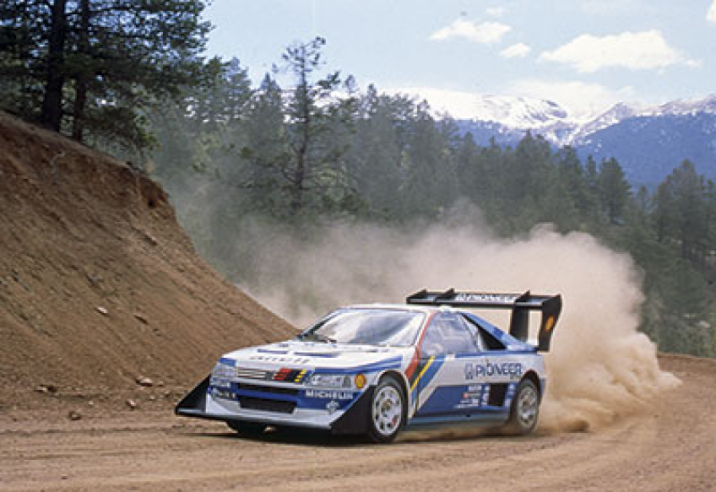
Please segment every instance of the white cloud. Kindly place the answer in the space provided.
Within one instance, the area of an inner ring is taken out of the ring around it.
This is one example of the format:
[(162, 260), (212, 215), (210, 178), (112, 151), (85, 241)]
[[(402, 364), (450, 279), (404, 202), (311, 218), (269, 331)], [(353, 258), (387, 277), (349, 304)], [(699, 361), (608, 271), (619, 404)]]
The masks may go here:
[(634, 90), (630, 87), (625, 87), (615, 91), (599, 84), (589, 83), (578, 81), (553, 81), (537, 79), (526, 79), (515, 82), (504, 91), (511, 95), (550, 100), (555, 102), (565, 109), (572, 118), (579, 119), (587, 119), (603, 113), (616, 103), (634, 98)]
[(690, 66), (698, 66), (701, 62), (689, 59), (669, 45), (658, 30), (637, 32), (626, 32), (619, 34), (600, 37), (584, 34), (579, 36), (568, 43), (552, 51), (543, 52), (539, 59), (570, 65), (580, 72), (585, 73), (591, 73), (605, 68), (620, 67), (636, 70), (661, 69), (677, 64), (684, 64)]
[(716, 0), (714, 0), (709, 9), (707, 13), (706, 18), (709, 22), (716, 23)]
[(486, 13), (490, 16), (495, 17), (501, 17), (505, 14), (506, 10), (504, 7), (491, 7), (486, 9)]
[(504, 35), (511, 30), (510, 26), (499, 22), (489, 21), (478, 23), (462, 19), (457, 19), (453, 23), (446, 27), (440, 29), (432, 34), (429, 39), (436, 41), (441, 41), (453, 38), (464, 38), (468, 40), (482, 44), (491, 44), (499, 42)]
[(522, 58), (526, 56), (532, 50), (529, 46), (523, 43), (518, 43), (510, 46), (501, 51), (500, 55), (506, 58)]

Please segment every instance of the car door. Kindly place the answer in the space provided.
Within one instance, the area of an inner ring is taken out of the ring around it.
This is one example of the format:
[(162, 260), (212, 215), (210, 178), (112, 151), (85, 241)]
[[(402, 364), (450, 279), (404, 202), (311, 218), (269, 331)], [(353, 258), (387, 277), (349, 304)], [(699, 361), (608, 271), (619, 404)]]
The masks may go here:
[(487, 365), (487, 354), (480, 346), (479, 335), (474, 326), (468, 324), (458, 312), (443, 312), (437, 314), (426, 328), (420, 348), (421, 357), (418, 369), (417, 390), (417, 417), (428, 417), (470, 415), (487, 402), (488, 392), (484, 383), (484, 372), (478, 369)]

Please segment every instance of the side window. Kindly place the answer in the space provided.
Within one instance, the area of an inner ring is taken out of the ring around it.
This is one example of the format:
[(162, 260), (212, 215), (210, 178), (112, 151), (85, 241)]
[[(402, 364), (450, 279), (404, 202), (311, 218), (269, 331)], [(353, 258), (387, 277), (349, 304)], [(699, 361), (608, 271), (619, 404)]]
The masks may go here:
[(468, 318), (463, 318), (466, 324), (472, 328), (470, 329), (477, 329), (480, 342), (482, 350), (504, 350), (505, 348), (504, 344), (488, 332), (478, 324), (472, 320)]
[(438, 313), (429, 325), (421, 347), (424, 356), (429, 356), (447, 354), (456, 354), (475, 353), (479, 351), (475, 338), (462, 319), (460, 315), (453, 313)]
[(477, 327), (468, 320), (463, 316), (459, 316), (460, 321), (461, 323), (474, 339), (478, 349), (481, 353), (487, 350), (487, 347)]
[(426, 333), (422, 341), (421, 350), (421, 355), (424, 357), (442, 355), (446, 354), (445, 348), (443, 344), (443, 338), (442, 329), (438, 325), (435, 318), (434, 318), (426, 328)]

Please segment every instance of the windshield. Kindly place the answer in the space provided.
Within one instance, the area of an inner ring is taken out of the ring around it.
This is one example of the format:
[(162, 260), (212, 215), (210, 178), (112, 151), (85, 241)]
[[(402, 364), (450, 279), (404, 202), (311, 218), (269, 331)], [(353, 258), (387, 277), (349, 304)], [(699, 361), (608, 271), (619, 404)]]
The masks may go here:
[(332, 313), (312, 327), (300, 334), (298, 338), (302, 340), (339, 343), (356, 344), (407, 346), (414, 344), (424, 316), (420, 313), (408, 311), (381, 309), (345, 309)]

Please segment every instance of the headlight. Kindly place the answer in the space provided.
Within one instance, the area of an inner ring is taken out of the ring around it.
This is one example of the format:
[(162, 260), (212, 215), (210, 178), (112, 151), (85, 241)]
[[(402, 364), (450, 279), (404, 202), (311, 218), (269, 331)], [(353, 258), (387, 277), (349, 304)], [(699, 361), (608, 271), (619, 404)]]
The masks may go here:
[(231, 379), (235, 377), (236, 373), (236, 369), (233, 365), (224, 363), (219, 361), (215, 366), (212, 372), (212, 376), (216, 378), (227, 379)]
[(353, 376), (342, 374), (313, 374), (307, 383), (308, 386), (334, 388), (353, 388)]

